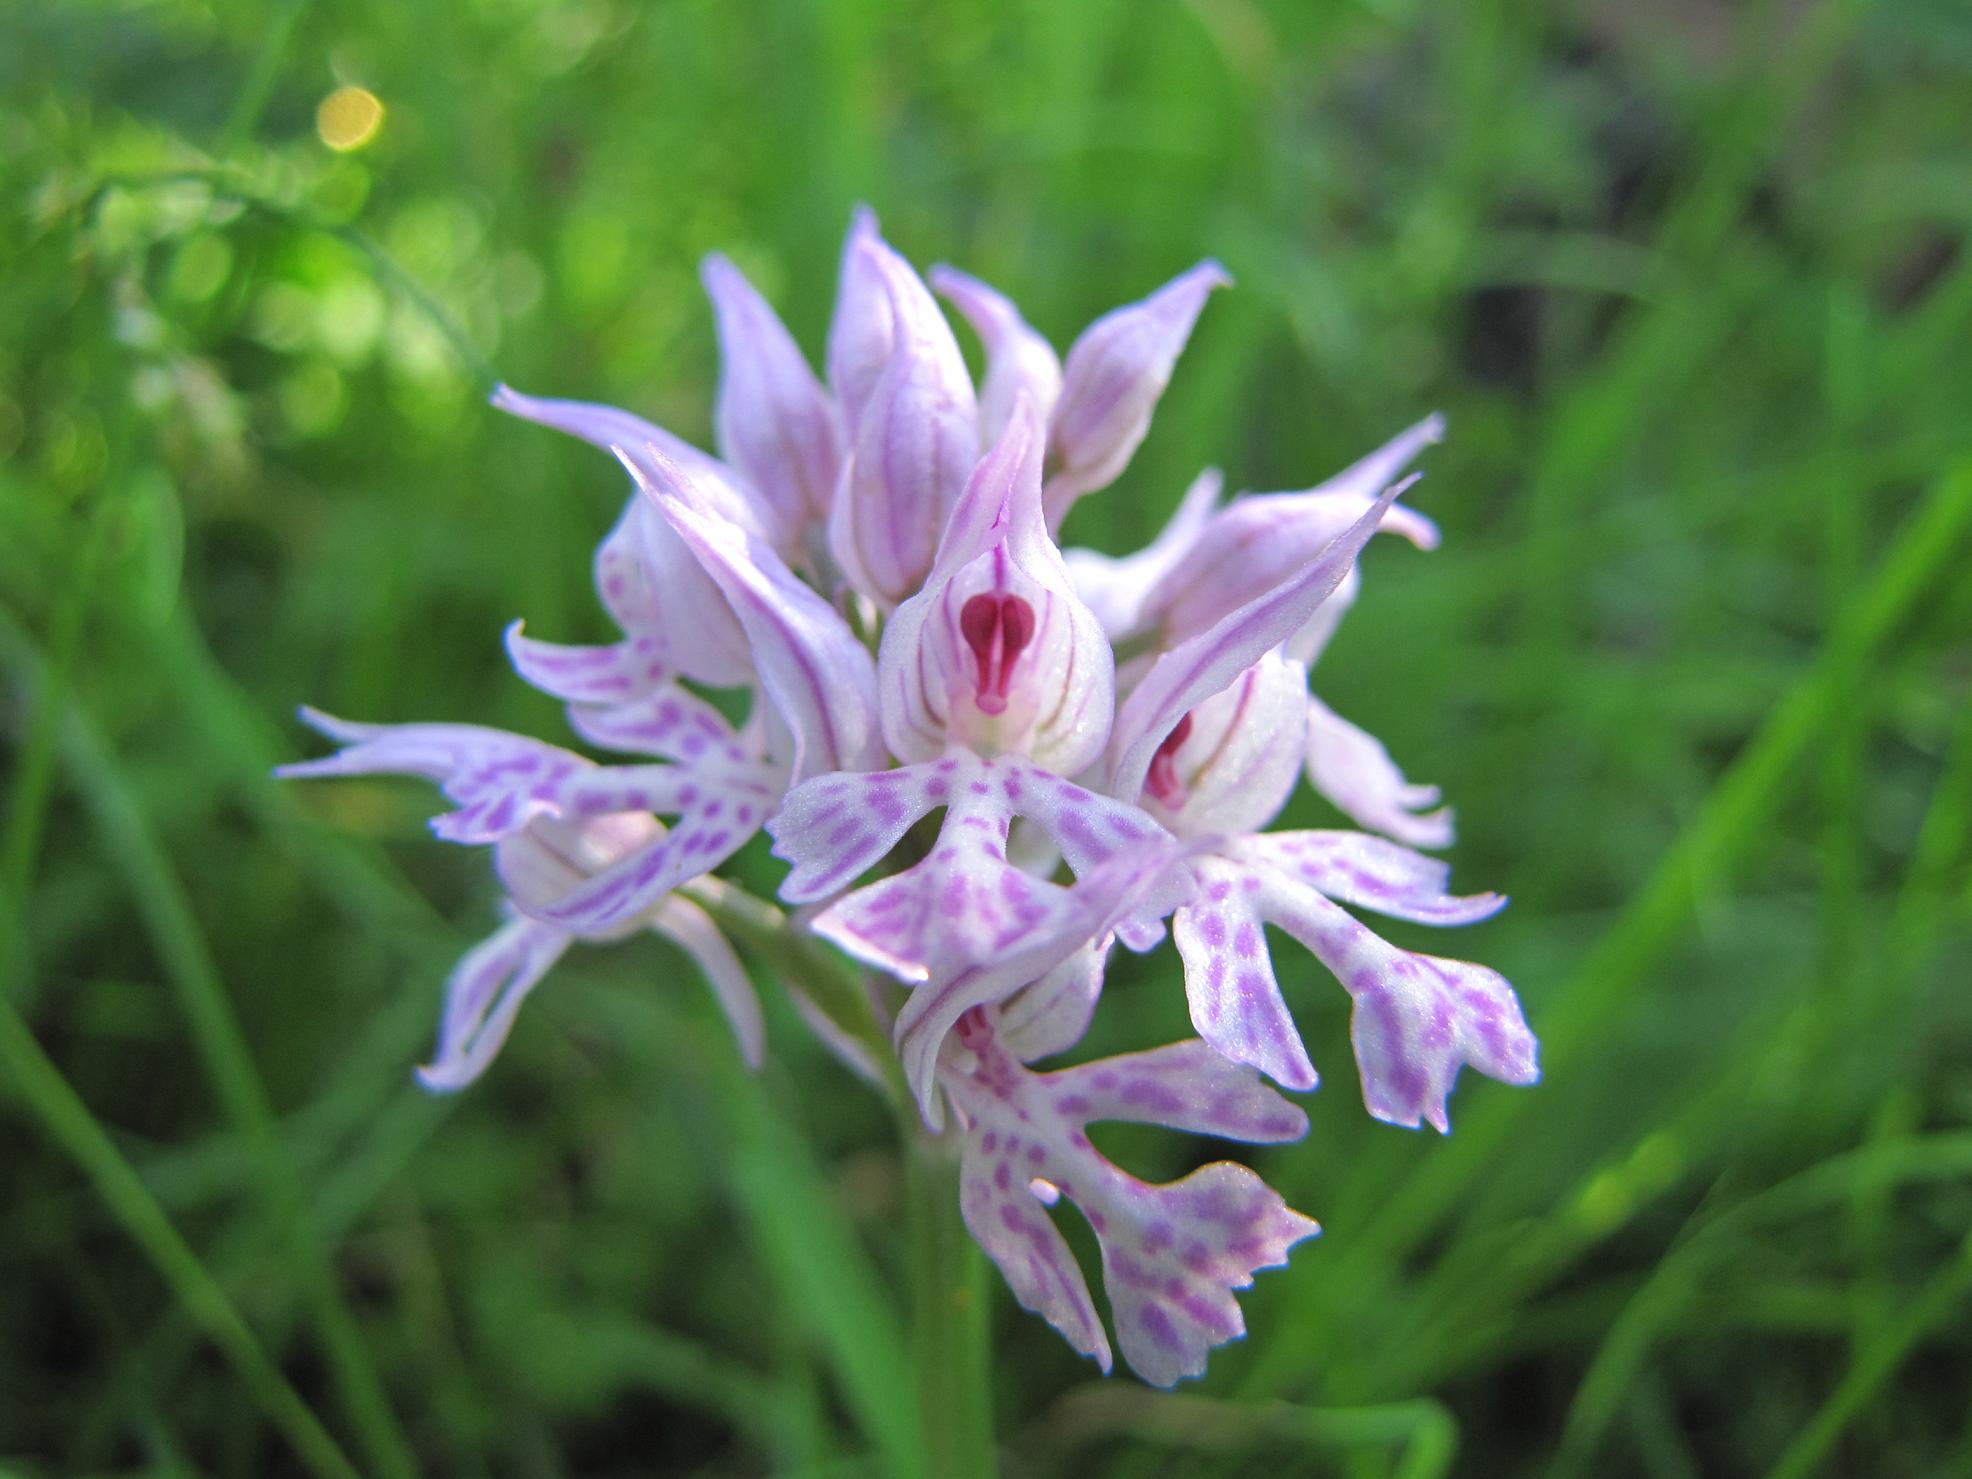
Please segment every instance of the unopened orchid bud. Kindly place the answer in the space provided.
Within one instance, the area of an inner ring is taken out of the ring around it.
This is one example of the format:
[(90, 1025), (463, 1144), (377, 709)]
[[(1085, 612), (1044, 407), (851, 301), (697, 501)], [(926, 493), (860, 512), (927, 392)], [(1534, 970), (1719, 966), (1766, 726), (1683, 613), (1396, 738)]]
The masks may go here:
[(948, 266), (933, 267), (929, 278), (933, 288), (956, 307), (977, 334), (987, 354), (987, 369), (980, 393), (980, 434), (983, 443), (996, 441), (1008, 422), (1016, 399), (1025, 393), (1044, 423), (1051, 414), (1062, 387), (1062, 367), (1058, 356), (1046, 339), (1030, 327), (1010, 300), (978, 279)]
[(882, 245), (878, 222), (869, 207), (857, 207), (845, 240), (839, 270), (837, 297), (826, 348), (827, 380), (851, 438), (876, 383), (890, 359), (896, 337), (894, 317), (880, 257), (863, 249), (870, 244)]
[(956, 340), (928, 290), (905, 260), (873, 237), (855, 248), (885, 289), (894, 338), (888, 359), (851, 424), (851, 454), (834, 502), (829, 530), (831, 551), (850, 584), (887, 610), (918, 591), (930, 569), (944, 522), (978, 456), (978, 415), (974, 391)]
[(1118, 308), (1094, 322), (1076, 341), (1066, 357), (1060, 396), (1051, 419), (1046, 507), (1050, 528), (1058, 528), (1071, 505), (1083, 495), (1108, 486), (1123, 470), (1148, 430), (1151, 417), (1207, 297), (1215, 289), (1232, 281), (1219, 263), (1207, 259), (1140, 302)]
[(721, 453), (744, 474), (772, 510), (781, 534), (776, 543), (783, 549), (799, 549), (806, 526), (827, 516), (843, 457), (836, 408), (778, 316), (729, 259), (714, 253), (703, 264), (704, 283), (715, 310), (722, 366), (715, 418)]
[[(1276, 586), (1313, 560), (1339, 534), (1357, 521), (1423, 448), (1442, 439), (1443, 420), (1433, 415), (1326, 482), (1305, 492), (1250, 495), (1236, 499), (1205, 522), (1183, 554), (1163, 573), (1145, 599), (1141, 617), (1171, 644), (1195, 635), (1247, 601)], [(1430, 549), (1438, 543), (1438, 530), (1429, 519), (1399, 504), (1386, 512), (1379, 529), (1403, 535), (1419, 548)], [(1336, 614), (1348, 604), (1346, 598), (1334, 608)]]

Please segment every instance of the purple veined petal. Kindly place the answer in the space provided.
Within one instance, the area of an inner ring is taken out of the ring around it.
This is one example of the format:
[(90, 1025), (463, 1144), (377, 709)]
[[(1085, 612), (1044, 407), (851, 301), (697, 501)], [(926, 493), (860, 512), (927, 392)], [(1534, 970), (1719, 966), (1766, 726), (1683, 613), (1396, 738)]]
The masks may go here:
[(866, 243), (882, 243), (877, 218), (868, 206), (857, 206), (845, 240), (840, 266), (837, 301), (829, 332), (826, 353), (828, 381), (852, 438), (879, 377), (890, 360), (896, 337), (893, 311), (878, 255), (865, 250)]
[(1311, 670), (1338, 630), (1343, 619), (1353, 607), (1360, 594), (1361, 586), (1360, 570), (1353, 567), (1333, 593), (1317, 610), (1311, 620), (1284, 644), (1281, 651)]
[[(624, 702), (648, 691), (663, 679), (651, 675), (657, 666), (718, 687), (752, 682), (751, 659), (743, 630), (717, 589), (661, 515), (642, 494), (634, 491), (617, 523), (597, 548), (594, 579), (602, 602), (629, 639), (607, 650), (566, 648), (559, 654), (539, 643), (514, 650), (516, 665), (524, 679), (567, 702)], [(621, 445), (631, 458), (644, 459), (652, 446), (686, 472), (711, 508), (748, 532), (799, 547), (799, 530), (783, 530), (771, 509), (731, 469), (678, 438), (629, 413), (611, 407), (523, 396), (502, 385), (492, 398), (496, 407), (611, 450)], [(595, 666), (584, 687), (583, 659)], [(690, 642), (675, 640), (682, 631), (692, 633)]]
[(1112, 557), (1084, 548), (1069, 548), (1062, 553), (1075, 593), (1093, 611), (1111, 642), (1126, 640), (1141, 633), (1149, 625), (1145, 607), (1152, 592), (1171, 569), (1187, 554), (1217, 509), (1224, 483), (1218, 469), (1205, 469), (1188, 488), (1174, 514), (1150, 545), (1130, 556)]
[(1004, 431), (969, 473), (960, 495), (942, 525), (937, 539), (934, 563), (925, 583), (928, 590), (953, 580), (966, 567), (1004, 547), (1010, 560), (1021, 565), (1060, 564), (1060, 555), (1047, 532), (1040, 508), (1041, 423), (1032, 402), (1017, 401)]
[[(551, 799), (555, 815), (570, 820), (640, 812), (688, 815), (709, 796), (713, 822), (730, 812), (740, 826), (756, 831), (781, 794), (774, 769), (766, 765), (722, 760), (711, 764), (596, 766), (571, 775), (557, 785)], [(737, 821), (740, 811), (747, 813), (743, 821)]]
[(775, 512), (777, 527), (794, 532), (827, 515), (843, 457), (836, 409), (778, 316), (733, 263), (716, 253), (703, 262), (702, 278), (715, 310), (722, 364), (715, 420), (722, 455), (741, 470)]
[(1161, 655), (1120, 707), (1109, 741), (1109, 793), (1123, 798), (1140, 795), (1157, 751), (1191, 710), (1230, 686), (1240, 674), (1303, 627), (1340, 583), (1394, 501), (1409, 484), (1400, 482), (1385, 489), (1362, 516), (1330, 541), (1317, 558), (1283, 582), (1219, 619), (1214, 625)]
[(1539, 1080), (1537, 1045), (1510, 985), (1496, 972), (1480, 965), (1400, 951), (1355, 921), (1335, 905), (1310, 889), (1292, 893), (1275, 913), (1280, 926), (1315, 953), (1338, 978), (1354, 1000), (1351, 1031), (1367, 1109), (1376, 1118), (1409, 1128), (1427, 1122), (1442, 1133), (1450, 1132), (1446, 1102), (1461, 1067), (1467, 1064), (1504, 1083), (1523, 1086)]
[(1125, 1121), (1155, 1125), (1190, 1133), (1252, 1143), (1287, 1143), (1303, 1138), (1309, 1126), (1305, 1112), (1264, 1083), (1256, 1072), (1231, 1062), (1203, 1041), (1194, 1039), (1065, 1069), (1047, 1075), (1055, 1108), (1092, 1122)]
[(732, 764), (763, 760), (763, 754), (739, 734), (714, 706), (679, 686), (668, 685), (629, 703), (610, 705), (571, 704), (566, 714), (571, 728), (586, 742), (599, 748), (626, 753), (656, 755), (688, 764), (713, 759)]
[(861, 773), (840, 773), (816, 777), (792, 789), (766, 827), (775, 842), (773, 854), (793, 865), (780, 888), (780, 898), (791, 903), (808, 903), (834, 895), (887, 856), (916, 821), (947, 802), (959, 768), (970, 759), (955, 757), (949, 767), (930, 765)]
[(1448, 893), (1450, 865), (1379, 837), (1351, 831), (1312, 830), (1273, 833), (1237, 838), (1228, 845), (1228, 855), (1250, 865), (1268, 867), (1301, 881), (1329, 899), (1394, 917), (1441, 927), (1462, 926), (1489, 918), (1506, 906), (1506, 896), (1493, 892), (1459, 897)]
[(1012, 819), (1025, 817), (1079, 878), (1122, 852), (1170, 843), (1171, 837), (1144, 810), (1084, 788), (1046, 770), (1006, 757), (988, 761), (958, 749), (938, 760), (885, 771), (821, 776), (791, 790), (767, 828), (775, 840), (774, 855), (793, 865), (779, 892), (788, 903), (809, 903), (835, 894), (886, 857), (911, 827), (935, 809), (948, 808), (945, 827), (995, 836), (1003, 851)]
[(669, 830), (661, 829), (643, 846), (600, 869), (557, 898), (522, 898), (510, 879), (518, 905), (532, 917), (575, 934), (607, 938), (638, 927), (662, 898), (686, 882), (713, 871), (759, 830), (761, 817), (772, 803), (751, 789), (731, 789), (703, 776), (694, 791), (687, 781), (665, 799), (668, 807), (677, 809), (678, 819)]
[[(1047, 975), (1088, 943), (1104, 939), (1129, 917), (1175, 908), (1193, 889), (1186, 849), (1171, 843), (1130, 848), (1078, 877), (1073, 887), (1044, 884), (1005, 865), (997, 847), (982, 850), (997, 855), (970, 860), (971, 883), (956, 912), (945, 914), (940, 883), (968, 868), (968, 859), (938, 860), (952, 823), (948, 815), (947, 832), (925, 864), (839, 902), (828, 913), (843, 919), (866, 910), (865, 897), (898, 898), (894, 884), (922, 875), (903, 897), (906, 906), (929, 906), (916, 919), (908, 916), (881, 949), (924, 971), (898, 1015), (895, 1032), (901, 1065), (927, 1125), (935, 1131), (942, 1126), (942, 1105), (937, 1088), (937, 1063), (948, 1034), (968, 1010), (997, 1004)], [(975, 918), (984, 898), (1008, 888), (1008, 905)], [(830, 936), (845, 944), (840, 927)]]
[(1188, 711), (1153, 754), (1139, 803), (1176, 835), (1193, 838), (1258, 832), (1275, 817), (1299, 778), (1305, 759), (1307, 672), (1302, 665), (1270, 652), (1237, 677), (1229, 687)]
[(1206, 856), (1193, 864), (1199, 887), (1194, 900), (1174, 913), (1172, 927), (1173, 939), (1184, 965), (1186, 988), (1193, 1024), (1201, 1039), (1230, 1062), (1251, 1066), (1285, 1087), (1303, 1092), (1315, 1088), (1319, 1078), (1279, 987), (1264, 931), (1268, 918), (1260, 875), (1224, 859)]
[(624, 462), (720, 589), (747, 634), (761, 683), (792, 735), (791, 785), (826, 771), (870, 769), (882, 761), (876, 709), (875, 670), (869, 654), (839, 614), (792, 573), (771, 547), (709, 510), (680, 471), (653, 450), (648, 460), (625, 457)]
[[(546, 798), (552, 810), (521, 837), (505, 839), (495, 862), (517, 907), (535, 919), (585, 937), (612, 937), (640, 927), (671, 890), (716, 868), (760, 829), (782, 793), (779, 767), (720, 748), (704, 750), (676, 765), (586, 766), (559, 781)], [(655, 822), (653, 812), (676, 817), (669, 831)]]
[(774, 855), (793, 865), (779, 892), (788, 903), (812, 902), (836, 894), (882, 860), (920, 819), (942, 806), (947, 811), (940, 837), (989, 839), (1002, 858), (1013, 818), (1028, 818), (1079, 878), (1121, 853), (1170, 844), (1170, 837), (1143, 810), (1087, 790), (1040, 768), (1009, 758), (986, 760), (958, 749), (938, 760), (892, 770), (821, 776), (791, 790), (767, 828), (775, 840)]
[(708, 913), (682, 896), (674, 895), (662, 901), (651, 914), (651, 929), (678, 944), (699, 966), (733, 1029), (743, 1060), (749, 1068), (758, 1069), (764, 1057), (764, 1025), (758, 996), (740, 961)]
[[(1413, 426), (1329, 481), (1309, 491), (1240, 496), (1214, 515), (1146, 596), (1142, 616), (1172, 644), (1203, 631), (1243, 604), (1290, 579), (1366, 513), (1379, 496), (1425, 448), (1443, 439), (1444, 419), (1434, 415)], [(1421, 549), (1436, 548), (1437, 527), (1412, 509), (1389, 507), (1378, 528), (1405, 536)]]
[(1438, 787), (1409, 782), (1378, 740), (1332, 711), (1311, 695), (1308, 701), (1306, 740), (1306, 771), (1313, 787), (1356, 823), (1415, 847), (1448, 847), (1454, 839), (1454, 815), (1451, 808), (1438, 806), (1442, 796)]
[[(1274, 924), (1316, 954), (1355, 1000), (1352, 1030), (1366, 1105), (1375, 1117), (1400, 1125), (1448, 1128), (1446, 1100), (1463, 1063), (1511, 1085), (1537, 1079), (1536, 1047), (1510, 986), (1487, 968), (1398, 950), (1323, 896), (1309, 875), (1324, 876), (1305, 847), (1273, 847), (1274, 838), (1236, 839), (1229, 854), (1195, 859), (1198, 894), (1175, 915), (1172, 929), (1183, 961), (1193, 1021), (1202, 1038), (1230, 1060), (1251, 1065), (1289, 1088), (1312, 1088), (1315, 1074), (1276, 983), (1264, 928)], [(1419, 897), (1436, 882), (1419, 860), (1371, 849), (1386, 882), (1409, 895), (1404, 901), (1386, 897), (1377, 908), (1434, 923), (1447, 914), (1463, 923), (1491, 901)], [(1351, 891), (1370, 891), (1360, 879)]]
[(908, 264), (872, 234), (853, 245), (867, 271), (876, 275), (887, 295), (893, 342), (881, 372), (850, 420), (850, 454), (832, 505), (828, 532), (831, 553), (853, 587), (888, 611), (923, 585), (947, 516), (980, 453), (975, 392), (955, 338), (929, 292)]
[(1024, 1307), (1042, 1315), (1078, 1350), (1109, 1370), (1111, 1350), (1082, 1273), (1046, 1210), (1063, 1199), (1075, 1204), (1096, 1234), (1122, 1354), (1141, 1378), (1162, 1387), (1203, 1372), (1209, 1350), (1245, 1331), (1234, 1291), (1251, 1286), (1254, 1271), (1283, 1264), (1291, 1246), (1319, 1231), (1246, 1168), (1220, 1161), (1162, 1187), (1141, 1182), (1107, 1161), (1092, 1146), (1084, 1127), (1096, 1119), (1126, 1119), (1265, 1141), (1293, 1139), (1305, 1132), (1305, 1116), (1254, 1079), (1192, 1043), (1113, 1058), (1056, 1073), (1036, 1074), (1023, 1067), (995, 1032), (988, 1013), (972, 1012), (961, 1023), (940, 1067), (941, 1081), (966, 1123), (961, 1168), (961, 1206), (967, 1225)]
[(1011, 959), (1025, 960), (1064, 933), (1076, 931), (1087, 914), (1069, 888), (1032, 877), (1005, 862), (1002, 838), (983, 830), (976, 834), (943, 835), (933, 856), (911, 868), (851, 893), (815, 917), (812, 930), (861, 962), (912, 985), (991, 968)]
[[(752, 681), (751, 659), (744, 634), (719, 592), (662, 517), (639, 492), (633, 491), (621, 517), (596, 550), (595, 582), (602, 603), (627, 636), (623, 642), (596, 647), (565, 647), (529, 639), (514, 641), (520, 624), (509, 629), (509, 650), (519, 674), (532, 685), (567, 702), (625, 702), (649, 691), (679, 673), (715, 686), (733, 686)], [(691, 642), (674, 642), (675, 633), (691, 631)]]
[(1005, 955), (1025, 937), (1055, 925), (1068, 905), (1069, 891), (1014, 868), (1005, 857), (1005, 840), (1016, 805), (1005, 796), (997, 766), (959, 751), (941, 762), (868, 775), (823, 777), (794, 792), (770, 825), (778, 854), (797, 864), (781, 891), (790, 902), (826, 895), (881, 859), (917, 819), (941, 806), (946, 814), (932, 853), (912, 867), (850, 894), (815, 919), (810, 927), (862, 961), (913, 983)]
[[(1244, 1319), (1233, 1291), (1250, 1287), (1256, 1270), (1285, 1266), (1292, 1246), (1320, 1233), (1319, 1224), (1292, 1209), (1249, 1168), (1222, 1160), (1201, 1168), (1179, 1182), (1131, 1198), (1134, 1217), (1121, 1220), (1125, 1230), (1105, 1242), (1104, 1269), (1123, 1358), (1146, 1384), (1163, 1388), (1204, 1374), (1210, 1349), (1245, 1335)], [(1160, 1234), (1167, 1227), (1174, 1241), (1168, 1246)]]
[(1024, 1063), (1064, 1052), (1083, 1038), (1101, 992), (1111, 940), (1101, 939), (1085, 944), (1047, 974), (1009, 999), (999, 1010), (997, 1028), (1000, 1043)]
[(594, 767), (582, 757), (530, 738), (480, 726), (459, 724), (368, 725), (343, 720), (306, 707), (299, 712), (304, 722), (344, 747), (338, 754), (277, 767), (275, 774), (285, 779), (390, 774), (417, 776), (436, 782), (458, 809), (433, 819), (433, 831), (446, 840), (469, 845), (491, 843), (521, 830), (534, 818), (558, 810), (557, 790), (572, 777)]
[(1045, 424), (1061, 391), (1062, 369), (1058, 356), (1046, 339), (1028, 325), (1012, 301), (978, 279), (948, 266), (938, 265), (929, 274), (931, 288), (955, 306), (977, 334), (987, 354), (987, 370), (980, 394), (980, 436), (987, 445), (998, 439), (1010, 419), (1015, 401), (1024, 392)]
[(885, 741), (893, 754), (908, 762), (927, 761), (955, 744), (984, 755), (1023, 754), (1059, 773), (1077, 773), (1100, 753), (1114, 705), (1113, 654), (1093, 614), (1075, 597), (1040, 510), (1040, 429), (1032, 405), (1022, 395), (1004, 434), (975, 468), (947, 521), (927, 584), (896, 611), (884, 631), (877, 662)]
[(1041, 768), (1003, 760), (994, 766), (1003, 790), (1011, 788), (1020, 814), (1026, 817), (1053, 843), (1071, 869), (1080, 877), (1124, 851), (1167, 843), (1170, 836), (1143, 809), (1084, 788)]
[(772, 511), (735, 470), (671, 433), (627, 411), (601, 404), (528, 396), (500, 384), (490, 399), (494, 406), (513, 415), (569, 434), (613, 455), (639, 457), (650, 447), (677, 466), (721, 516), (762, 537), (776, 539), (784, 535)]
[(463, 956), (448, 982), (437, 1048), (431, 1063), (416, 1070), (419, 1083), (430, 1092), (440, 1093), (460, 1090), (479, 1078), (505, 1043), (522, 1002), (570, 945), (571, 936), (528, 919), (515, 919)]
[(516, 619), (507, 629), (504, 638), (509, 657), (518, 675), (531, 686), (564, 702), (582, 704), (616, 704), (635, 700), (667, 684), (675, 675), (670, 665), (669, 644), (654, 636), (642, 636), (607, 645), (568, 645), (547, 642), (524, 636), (524, 623)]
[(1153, 412), (1209, 293), (1232, 282), (1220, 264), (1207, 259), (1143, 300), (1117, 309), (1097, 320), (1076, 340), (1065, 360), (1062, 389), (1050, 423), (1051, 468), (1045, 499), (1049, 527), (1058, 529), (1070, 506), (1084, 494), (1104, 488), (1120, 474), (1148, 430)]

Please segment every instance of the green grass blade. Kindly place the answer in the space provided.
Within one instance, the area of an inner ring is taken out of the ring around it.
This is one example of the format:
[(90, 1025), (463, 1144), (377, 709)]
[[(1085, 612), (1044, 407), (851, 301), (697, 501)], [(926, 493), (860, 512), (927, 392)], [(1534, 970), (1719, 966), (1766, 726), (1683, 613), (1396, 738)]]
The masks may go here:
[[(271, 1105), (202, 932), (172, 868), (116, 758), (77, 705), (70, 700), (59, 720), (59, 750), (73, 783), (124, 878), (185, 1013), (199, 1054), (228, 1118), (243, 1135), (264, 1203), (294, 1264), (349, 1414), (378, 1473), (413, 1476), (418, 1469), (358, 1326), (341, 1293), (327, 1255), (309, 1223), (301, 1191), (284, 1154)], [(0, 621), (0, 656), (44, 685), (46, 665), (29, 638), (9, 621)]]
[(0, 999), (0, 1058), (6, 1083), (76, 1163), (121, 1226), (141, 1248), (188, 1318), (226, 1354), (253, 1399), (312, 1472), (326, 1479), (358, 1479), (359, 1471), (264, 1351), (254, 1332), (176, 1229), (85, 1104), (42, 1049), (11, 1004)]

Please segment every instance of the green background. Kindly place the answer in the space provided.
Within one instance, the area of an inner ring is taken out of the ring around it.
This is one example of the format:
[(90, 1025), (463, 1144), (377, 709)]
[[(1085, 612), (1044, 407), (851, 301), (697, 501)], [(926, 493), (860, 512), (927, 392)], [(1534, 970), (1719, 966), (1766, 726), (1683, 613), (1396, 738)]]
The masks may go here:
[[(1068, 531), (1112, 550), (1141, 542), (1208, 461), (1239, 487), (1303, 487), (1433, 408), (1452, 426), (1412, 501), (1445, 526), (1438, 554), (1380, 540), (1318, 688), (1460, 808), (1455, 883), (1510, 891), (1514, 907), (1451, 943), (1514, 979), (1544, 1044), (1542, 1085), (1461, 1084), (1449, 1140), (1371, 1123), (1351, 1081), (1343, 993), (1290, 946), (1282, 974), (1326, 1078), (1307, 1141), (1251, 1159), (1327, 1232), (1245, 1298), (1252, 1334), (1177, 1399), (1095, 1375), (993, 1283), (994, 1398), (1010, 1474), (1925, 1475), (1972, 1472), (1972, 719), (1972, 13), (1954, 0), (1124, 4), (473, 0), (304, 6), (135, 1), (0, 11), (0, 1474), (262, 1474), (317, 1468), (468, 1477), (910, 1470), (899, 1162), (880, 1106), (820, 1052), (770, 989), (771, 1066), (750, 1079), (688, 964), (656, 940), (574, 955), (530, 1004), (497, 1069), (460, 1099), (415, 1090), (446, 967), (493, 919), (485, 859), (429, 840), (430, 793), (407, 783), (277, 787), (268, 768), (318, 747), (289, 718), (300, 700), (364, 718), (474, 720), (558, 736), (555, 708), (506, 671), (497, 634), (516, 615), (547, 638), (603, 637), (587, 563), (624, 490), (607, 458), (484, 407), (484, 366), (526, 390), (619, 402), (703, 442), (716, 366), (696, 258), (729, 249), (818, 354), (849, 206), (868, 199), (908, 256), (963, 264), (1009, 291), (1054, 341), (1210, 253), (1239, 281), (1212, 301), (1136, 462)], [(1092, 1045), (1146, 1047), (1184, 1028), (1170, 952), (1118, 967)], [(373, 143), (338, 156), (316, 138), (315, 105), (338, 84), (372, 88), (388, 111)], [(1159, 1134), (1111, 1141), (1134, 1170), (1174, 1176), (1213, 1148)]]

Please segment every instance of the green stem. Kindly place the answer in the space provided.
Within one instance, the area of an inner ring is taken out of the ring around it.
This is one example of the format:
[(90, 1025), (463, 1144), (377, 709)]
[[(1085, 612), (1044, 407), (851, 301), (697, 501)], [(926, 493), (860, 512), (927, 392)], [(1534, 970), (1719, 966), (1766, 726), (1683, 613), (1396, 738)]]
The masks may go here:
[(908, 1116), (910, 1099), (886, 1029), (879, 1021), (859, 971), (823, 941), (795, 927), (783, 910), (725, 880), (708, 876), (687, 884), (683, 891), (711, 916), (727, 935), (771, 968), (782, 983), (799, 991), (860, 1049), (883, 1078), (893, 1108)]
[(986, 1290), (982, 1256), (961, 1217), (956, 1136), (932, 1137), (914, 1124), (908, 1131), (908, 1178), (917, 1391), (927, 1479), (989, 1479), (998, 1472), (993, 1443)]

